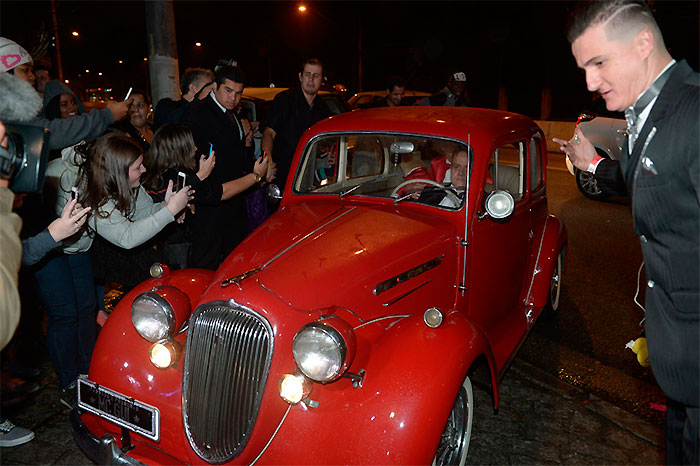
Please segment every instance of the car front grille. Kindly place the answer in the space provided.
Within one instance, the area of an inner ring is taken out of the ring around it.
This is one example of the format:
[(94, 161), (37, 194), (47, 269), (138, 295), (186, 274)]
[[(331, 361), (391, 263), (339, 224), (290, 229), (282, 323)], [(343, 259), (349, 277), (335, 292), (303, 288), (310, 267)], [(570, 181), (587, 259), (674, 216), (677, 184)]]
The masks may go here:
[(232, 301), (207, 303), (201, 306), (194, 312), (189, 324), (183, 379), (183, 421), (190, 444), (203, 460), (214, 463), (227, 461), (237, 456), (246, 445), (257, 416), (269, 370), (273, 347), (273, 334), (269, 323), (257, 313)]

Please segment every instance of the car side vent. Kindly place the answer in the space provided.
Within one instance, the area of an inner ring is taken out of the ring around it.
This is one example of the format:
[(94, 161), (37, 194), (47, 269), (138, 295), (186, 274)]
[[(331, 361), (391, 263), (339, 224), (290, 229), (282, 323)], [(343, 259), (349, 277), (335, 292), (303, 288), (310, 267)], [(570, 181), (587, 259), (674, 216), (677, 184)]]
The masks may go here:
[(183, 421), (190, 444), (200, 457), (208, 462), (218, 463), (227, 461), (237, 456), (245, 447), (256, 420), (270, 367), (273, 347), (273, 334), (269, 323), (257, 313), (232, 301), (226, 302), (206, 303), (196, 310), (191, 319), (187, 340), (183, 384)]

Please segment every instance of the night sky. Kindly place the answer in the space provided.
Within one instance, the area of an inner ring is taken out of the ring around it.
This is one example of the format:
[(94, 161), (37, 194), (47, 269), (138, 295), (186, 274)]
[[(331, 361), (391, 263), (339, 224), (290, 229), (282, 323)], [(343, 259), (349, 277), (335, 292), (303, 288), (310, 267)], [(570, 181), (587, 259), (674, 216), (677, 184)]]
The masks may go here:
[[(180, 74), (188, 66), (212, 67), (219, 58), (236, 58), (247, 75), (249, 86), (267, 85), (288, 86), (296, 84), (299, 62), (312, 55), (324, 60), (330, 84), (341, 83), (352, 93), (358, 90), (358, 41), (362, 37), (362, 90), (383, 90), (387, 76), (401, 74), (409, 81), (408, 89), (435, 92), (445, 84), (450, 71), (461, 70), (467, 74), (467, 86), (472, 106), (497, 108), (499, 89), (504, 89), (509, 110), (539, 118), (542, 88), (552, 89), (552, 119), (572, 119), (592, 102), (581, 73), (576, 67), (564, 34), (566, 18), (574, 3), (562, 1), (346, 2), (337, 1), (305, 2), (310, 11), (303, 15), (296, 10), (299, 2), (273, 2), (175, 1), (174, 5)], [(148, 88), (146, 23), (144, 1), (55, 1), (64, 75), (76, 93), (83, 87), (113, 87), (118, 97), (127, 87)], [(699, 1), (654, 1), (653, 8), (673, 58), (685, 58), (697, 71), (699, 59)], [(0, 5), (0, 28), (3, 35), (17, 41), (31, 52), (36, 51), (42, 29), (52, 36), (52, 21), (50, 1), (3, 1)], [(71, 36), (73, 30), (79, 31), (80, 37)]]

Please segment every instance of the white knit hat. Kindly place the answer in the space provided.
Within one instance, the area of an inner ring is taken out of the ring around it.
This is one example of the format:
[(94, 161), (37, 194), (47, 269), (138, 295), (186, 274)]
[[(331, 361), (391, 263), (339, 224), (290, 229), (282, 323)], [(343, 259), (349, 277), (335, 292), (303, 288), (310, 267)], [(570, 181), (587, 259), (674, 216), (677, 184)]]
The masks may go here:
[(23, 64), (32, 62), (32, 57), (25, 49), (15, 42), (4, 37), (0, 37), (0, 71), (9, 71)]

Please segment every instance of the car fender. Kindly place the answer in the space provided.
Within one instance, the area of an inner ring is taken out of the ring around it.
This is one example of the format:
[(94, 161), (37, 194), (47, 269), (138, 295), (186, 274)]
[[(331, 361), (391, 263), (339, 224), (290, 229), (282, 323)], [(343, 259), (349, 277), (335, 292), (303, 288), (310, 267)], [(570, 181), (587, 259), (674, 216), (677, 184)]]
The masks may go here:
[[(319, 406), (310, 409), (305, 406), (292, 406), (288, 416), (266, 454), (261, 457), (261, 462), (274, 462), (282, 457), (289, 461), (332, 463), (381, 464), (426, 464), (432, 461), (458, 390), (475, 359), (483, 355), (491, 355), (484, 336), (461, 312), (453, 311), (446, 316), (441, 326), (435, 329), (429, 328), (423, 321), (422, 314), (402, 319), (382, 321), (357, 330), (358, 353), (349, 371), (356, 374), (364, 369), (364, 377), (359, 387), (353, 388), (349, 379), (342, 379), (327, 385), (316, 384), (310, 396)], [(338, 432), (345, 432), (344, 443), (346, 447), (355, 446), (353, 459), (340, 456), (349, 450), (308, 446), (299, 458), (291, 458), (287, 443), (298, 437), (299, 430), (313, 433), (314, 445), (336, 445)]]

